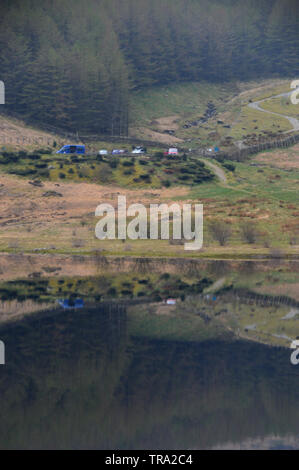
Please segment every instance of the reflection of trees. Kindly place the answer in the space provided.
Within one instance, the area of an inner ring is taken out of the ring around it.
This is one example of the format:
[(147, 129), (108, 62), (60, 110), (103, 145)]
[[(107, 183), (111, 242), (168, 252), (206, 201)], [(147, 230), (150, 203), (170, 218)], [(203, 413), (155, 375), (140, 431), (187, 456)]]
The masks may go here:
[(133, 270), (139, 273), (146, 273), (150, 272), (150, 268), (151, 260), (146, 258), (137, 258), (134, 262), (134, 266)]
[(221, 260), (216, 260), (218, 261), (212, 261), (208, 264), (207, 268), (207, 272), (209, 274), (207, 275), (219, 277), (217, 276), (223, 276), (228, 273), (231, 272), (231, 266), (229, 262)]
[(92, 309), (66, 313), (60, 316), (31, 320), (0, 333), (7, 344), (8, 362), (0, 379), (1, 403), (0, 438), (1, 447), (84, 448), (178, 448), (207, 447), (229, 441), (234, 442), (271, 433), (282, 434), (299, 432), (299, 369), (290, 365), (288, 351), (245, 342), (216, 342), (190, 343), (131, 338), (126, 336), (126, 315), (121, 311)]

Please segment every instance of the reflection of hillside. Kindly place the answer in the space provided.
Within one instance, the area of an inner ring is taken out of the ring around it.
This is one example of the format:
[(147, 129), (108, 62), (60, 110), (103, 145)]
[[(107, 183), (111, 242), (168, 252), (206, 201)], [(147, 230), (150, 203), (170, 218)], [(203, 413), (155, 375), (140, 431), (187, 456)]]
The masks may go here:
[(47, 310), (53, 307), (50, 303), (37, 303), (31, 300), (32, 299), (28, 299), (20, 302), (16, 300), (6, 301), (0, 301), (0, 321), (1, 323), (11, 319), (20, 318), (24, 315)]
[(289, 352), (240, 341), (236, 342), (207, 341), (203, 343), (192, 343), (155, 340), (127, 337), (125, 313), (114, 314), (108, 310), (85, 309), (45, 318), (33, 318), (0, 332), (7, 349), (7, 365), (1, 371), (0, 387), (1, 393), (0, 448), (207, 448), (227, 442), (237, 443), (244, 440), (271, 434), (282, 435), (299, 433), (299, 369), (289, 364)]

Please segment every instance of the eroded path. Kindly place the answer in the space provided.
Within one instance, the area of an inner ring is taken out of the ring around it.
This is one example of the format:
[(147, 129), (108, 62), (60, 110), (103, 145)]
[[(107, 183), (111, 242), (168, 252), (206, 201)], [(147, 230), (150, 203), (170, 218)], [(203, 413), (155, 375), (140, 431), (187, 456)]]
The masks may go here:
[(204, 158), (201, 158), (202, 161), (214, 172), (221, 182), (225, 183), (225, 184), (227, 183), (227, 179), (224, 170), (209, 160)]

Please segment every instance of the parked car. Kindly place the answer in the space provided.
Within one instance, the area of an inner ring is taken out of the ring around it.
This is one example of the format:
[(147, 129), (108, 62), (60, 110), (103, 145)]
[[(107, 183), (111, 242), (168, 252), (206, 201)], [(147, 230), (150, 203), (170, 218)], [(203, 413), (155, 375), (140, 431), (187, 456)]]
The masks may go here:
[(85, 154), (85, 146), (83, 145), (64, 145), (61, 149), (56, 152), (56, 154)]
[(118, 155), (122, 154), (127, 153), (127, 150), (119, 149), (113, 149), (112, 151), (112, 155)]
[(144, 147), (138, 146), (134, 148), (132, 152), (132, 154), (144, 154), (146, 153), (146, 149)]
[(104, 149), (100, 149), (102, 150), (99, 150), (98, 154), (101, 155), (108, 155), (108, 150)]
[(169, 148), (168, 151), (164, 152), (164, 155), (169, 155), (167, 156), (171, 155), (173, 156), (178, 155), (178, 149), (176, 148)]

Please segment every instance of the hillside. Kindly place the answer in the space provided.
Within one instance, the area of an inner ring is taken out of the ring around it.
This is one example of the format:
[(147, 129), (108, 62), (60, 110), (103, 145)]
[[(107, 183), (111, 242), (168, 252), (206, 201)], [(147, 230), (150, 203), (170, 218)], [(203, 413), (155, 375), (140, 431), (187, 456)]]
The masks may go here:
[(147, 140), (159, 140), (180, 145), (185, 144), (186, 148), (194, 149), (214, 145), (229, 147), (235, 142), (243, 141), (248, 142), (269, 140), (286, 132), (292, 131), (293, 127), (283, 115), (290, 115), (296, 117), (296, 108), (287, 97), (280, 101), (279, 111), (281, 115), (268, 114), (251, 108), (251, 103), (264, 99), (268, 99), (261, 106), (269, 111), (276, 110), (275, 104), (277, 99), (270, 99), (280, 93), (290, 92), (291, 80), (283, 80), (278, 79), (246, 82), (232, 82), (218, 85), (205, 82), (180, 85), (172, 85), (152, 88), (146, 91), (139, 91), (132, 94), (132, 113), (133, 119), (130, 135), (139, 138), (147, 138)]
[[(233, 142), (244, 140), (267, 140), (272, 137), (292, 130), (292, 125), (282, 115), (298, 117), (298, 110), (287, 97), (279, 100), (272, 97), (284, 92), (290, 92), (291, 79), (273, 79), (245, 82), (230, 82), (219, 85), (206, 82), (196, 82), (155, 87), (131, 93), (131, 124), (128, 132), (131, 140), (160, 142), (166, 144), (195, 149), (212, 145), (219, 145), (223, 147), (231, 146)], [(54, 128), (57, 132), (45, 132), (39, 129), (38, 123), (34, 126), (29, 126), (23, 121), (16, 119), (9, 118), (2, 113), (0, 117), (0, 145), (5, 146), (8, 150), (25, 148), (30, 149), (53, 147), (53, 142), (60, 146), (67, 141), (81, 142), (80, 135), (85, 136), (83, 129), (77, 134), (64, 132), (62, 128)], [(109, 142), (109, 137), (102, 136), (103, 141), (85, 141), (90, 150), (95, 151), (100, 148), (106, 148), (110, 150), (114, 147), (126, 145), (125, 140)], [(281, 113), (281, 116), (271, 115), (248, 107), (252, 103), (263, 99), (267, 99), (260, 107), (273, 112)]]
[(49, 124), (68, 131), (114, 135), (127, 135), (131, 123), (137, 117), (131, 110), (134, 104), (131, 99), (131, 92), (146, 93), (152, 87), (166, 87), (197, 82), (207, 82), (211, 83), (210, 97), (214, 86), (223, 87), (223, 96), (227, 95), (225, 83), (231, 82), (267, 79), (298, 75), (297, 53), (299, 48), (298, 39), (298, 17), (297, 0), (252, 0), (248, 2), (238, 2), (234, 0), (145, 0), (87, 0), (83, 3), (76, 0), (19, 0), (13, 1), (3, 0), (0, 6), (0, 61), (1, 79), (6, 83), (6, 98), (5, 113), (12, 113), (33, 124)]

